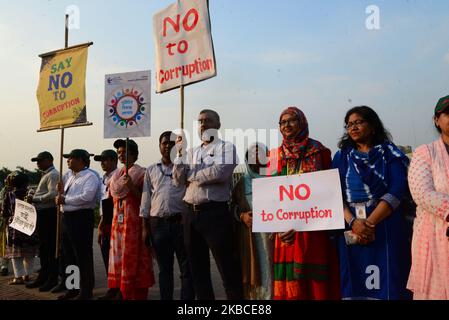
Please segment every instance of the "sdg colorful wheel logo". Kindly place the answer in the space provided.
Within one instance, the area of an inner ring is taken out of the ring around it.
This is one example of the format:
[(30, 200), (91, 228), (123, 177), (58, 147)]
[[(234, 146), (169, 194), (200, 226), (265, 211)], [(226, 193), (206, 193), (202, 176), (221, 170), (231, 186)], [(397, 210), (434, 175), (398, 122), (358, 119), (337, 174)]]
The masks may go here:
[(138, 126), (145, 116), (147, 102), (146, 102), (142, 92), (134, 88), (130, 89), (128, 88), (126, 89), (122, 89), (114, 93), (113, 97), (108, 105), (110, 118), (116, 127), (126, 129)]

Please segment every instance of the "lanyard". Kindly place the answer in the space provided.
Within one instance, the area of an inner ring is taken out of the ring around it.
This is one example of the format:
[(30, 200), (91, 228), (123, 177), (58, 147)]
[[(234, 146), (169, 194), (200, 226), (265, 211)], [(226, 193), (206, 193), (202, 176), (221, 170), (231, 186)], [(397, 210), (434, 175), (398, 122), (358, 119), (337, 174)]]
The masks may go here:
[(162, 167), (162, 164), (160, 163), (156, 165), (158, 166), (158, 167), (163, 176), (168, 177), (170, 177), (172, 180), (173, 176), (171, 172), (170, 174), (165, 173)]

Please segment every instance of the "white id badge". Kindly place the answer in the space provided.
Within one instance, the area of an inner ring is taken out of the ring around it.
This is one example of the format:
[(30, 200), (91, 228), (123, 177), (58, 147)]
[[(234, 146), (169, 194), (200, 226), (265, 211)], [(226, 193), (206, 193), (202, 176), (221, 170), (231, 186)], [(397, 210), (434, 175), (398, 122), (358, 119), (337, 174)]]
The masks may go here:
[(124, 222), (124, 214), (122, 213), (118, 215), (118, 222), (119, 224), (123, 224)]
[(357, 219), (367, 219), (366, 208), (364, 204), (357, 204), (355, 208), (356, 212), (356, 215)]

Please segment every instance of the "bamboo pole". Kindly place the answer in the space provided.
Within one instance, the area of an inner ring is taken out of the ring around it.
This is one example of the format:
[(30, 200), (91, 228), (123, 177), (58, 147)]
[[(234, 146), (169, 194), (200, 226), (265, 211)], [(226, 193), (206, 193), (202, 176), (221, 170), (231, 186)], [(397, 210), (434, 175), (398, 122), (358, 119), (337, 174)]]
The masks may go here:
[(185, 111), (184, 104), (185, 103), (184, 96), (184, 85), (181, 85), (180, 88), (180, 97), (181, 115), (181, 129), (184, 130), (184, 115)]
[[(56, 247), (55, 258), (58, 259), (60, 255), (61, 223), (61, 212), (62, 206), (57, 204), (57, 210), (56, 233)], [(65, 128), (61, 125), (60, 155), (59, 179), (59, 184), (63, 186), (63, 162), (64, 144), (64, 140)], [(69, 34), (68, 24), (69, 20), (69, 16), (67, 13), (65, 16), (65, 48), (68, 48)]]

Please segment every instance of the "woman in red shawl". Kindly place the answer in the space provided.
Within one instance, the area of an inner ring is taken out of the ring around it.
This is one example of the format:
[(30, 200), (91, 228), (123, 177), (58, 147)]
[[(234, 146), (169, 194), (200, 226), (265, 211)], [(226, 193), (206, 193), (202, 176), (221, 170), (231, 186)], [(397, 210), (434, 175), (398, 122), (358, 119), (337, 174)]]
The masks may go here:
[[(282, 234), (276, 234), (275, 238), (274, 261), (274, 300), (327, 300), (340, 299), (339, 275), (336, 249), (330, 240), (326, 231), (310, 232), (297, 232), (292, 230)], [(309, 138), (308, 122), (303, 112), (295, 107), (290, 107), (281, 113), (279, 125), (283, 140), (282, 146), (270, 152), (270, 171), (271, 176), (293, 175), (329, 169), (331, 168), (331, 152), (319, 142)]]
[[(129, 139), (128, 150), (129, 148), (128, 163), (128, 178), (124, 167), (117, 171), (110, 180), (109, 190), (114, 202), (114, 213), (111, 234), (111, 244), (109, 264), (108, 283), (109, 290), (107, 294), (112, 295), (120, 290), (123, 300), (146, 300), (148, 295), (148, 290), (154, 283), (154, 278), (151, 253), (142, 240), (142, 222), (139, 216), (142, 188), (145, 169), (135, 164), (138, 157), (138, 145), (133, 141)], [(122, 140), (117, 140), (113, 145), (118, 151), (119, 160), (124, 164), (126, 163), (126, 141)]]

